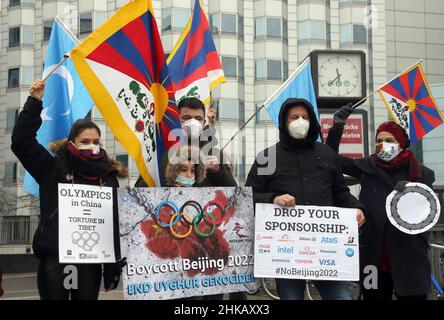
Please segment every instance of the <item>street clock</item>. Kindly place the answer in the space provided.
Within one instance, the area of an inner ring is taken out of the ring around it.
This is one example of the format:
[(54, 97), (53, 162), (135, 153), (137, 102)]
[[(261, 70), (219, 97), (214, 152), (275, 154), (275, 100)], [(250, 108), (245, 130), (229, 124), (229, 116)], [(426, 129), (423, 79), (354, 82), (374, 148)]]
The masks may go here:
[(366, 62), (365, 53), (362, 51), (322, 50), (316, 50), (311, 52), (310, 56), (311, 60), (311, 68), (313, 81), (318, 107), (329, 108), (336, 108), (350, 102), (355, 103), (362, 99), (367, 95), (366, 76)]

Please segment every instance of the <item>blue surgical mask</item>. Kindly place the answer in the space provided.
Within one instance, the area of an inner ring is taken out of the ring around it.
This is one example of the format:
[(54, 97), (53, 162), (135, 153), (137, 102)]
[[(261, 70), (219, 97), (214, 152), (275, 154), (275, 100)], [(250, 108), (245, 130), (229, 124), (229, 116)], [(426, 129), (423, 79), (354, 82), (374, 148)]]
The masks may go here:
[(195, 177), (190, 178), (178, 175), (176, 178), (176, 183), (183, 187), (192, 187), (195, 183)]

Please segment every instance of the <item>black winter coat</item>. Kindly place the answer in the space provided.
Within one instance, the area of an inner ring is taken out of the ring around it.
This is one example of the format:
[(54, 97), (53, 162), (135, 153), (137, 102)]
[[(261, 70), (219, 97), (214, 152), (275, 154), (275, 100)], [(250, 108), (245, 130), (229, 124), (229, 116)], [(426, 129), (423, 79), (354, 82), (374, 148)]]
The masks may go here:
[[(344, 180), (338, 156), (328, 147), (316, 141), (320, 133), (320, 127), (312, 106), (308, 101), (297, 99), (288, 99), (281, 108), (279, 120), (280, 141), (275, 145), (262, 151), (258, 156), (249, 173), (246, 185), (253, 187), (254, 203), (272, 203), (275, 197), (286, 194), (292, 195), (296, 200), (296, 205), (334, 206), (349, 208), (363, 208), (362, 204), (351, 194)], [(289, 135), (286, 125), (287, 114), (291, 106), (305, 105), (310, 115), (310, 128), (307, 138), (302, 141), (294, 139)], [(273, 170), (267, 174), (261, 174), (260, 170), (268, 166)], [(267, 159), (268, 154), (270, 158), (264, 163), (263, 159)], [(276, 165), (273, 171), (274, 160)]]
[[(389, 255), (389, 260), (394, 287), (396, 294), (402, 296), (410, 296), (427, 295), (431, 289), (431, 268), (428, 257), (428, 242), (425, 234), (415, 235), (409, 235), (400, 231), (389, 222), (386, 212), (386, 198), (393, 191), (397, 181), (409, 181), (408, 168), (402, 168), (389, 173), (376, 166), (374, 159), (370, 157), (359, 159), (352, 159), (341, 156), (341, 163), (344, 173), (360, 180), (361, 188), (359, 199), (366, 206), (366, 221), (362, 228), (360, 236), (361, 271), (368, 265), (379, 267), (383, 240), (385, 239)], [(338, 151), (343, 129), (332, 127), (329, 132), (327, 143), (333, 150)], [(423, 178), (421, 182), (431, 187), (435, 179), (434, 172), (423, 165)], [(361, 279), (366, 276), (362, 274)]]
[[(55, 173), (57, 166), (58, 158), (51, 155), (36, 139), (37, 132), (42, 123), (40, 115), (42, 110), (42, 102), (36, 99), (29, 97), (20, 113), (12, 134), (12, 143), (11, 148), (24, 167), (39, 184), (40, 200), (40, 208), (41, 218), (33, 240), (33, 250), (36, 256), (40, 259), (48, 257), (58, 257), (58, 179)], [(104, 264), (104, 275), (105, 279), (111, 279), (116, 276), (120, 276), (120, 269), (117, 264)], [(115, 209), (114, 216), (114, 231), (116, 258), (120, 260), (120, 246), (118, 228), (118, 213)], [(116, 177), (117, 173), (116, 170), (112, 170), (106, 177), (102, 179), (102, 185), (110, 187), (118, 187), (119, 183)], [(77, 184), (87, 184), (92, 185), (93, 183), (78, 176), (74, 173), (74, 182)], [(116, 194), (114, 195), (115, 202), (117, 200)], [(117, 208), (116, 202), (114, 207)], [(100, 184), (99, 180), (96, 184)]]

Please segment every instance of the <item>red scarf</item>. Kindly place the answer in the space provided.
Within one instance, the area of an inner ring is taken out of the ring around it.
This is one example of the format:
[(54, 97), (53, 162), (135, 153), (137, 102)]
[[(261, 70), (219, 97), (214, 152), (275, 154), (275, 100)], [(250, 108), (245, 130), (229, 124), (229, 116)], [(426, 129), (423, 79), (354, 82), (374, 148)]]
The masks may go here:
[(384, 161), (378, 158), (376, 154), (372, 156), (375, 161), (376, 166), (384, 170), (384, 171), (391, 172), (400, 168), (408, 168), (409, 174), (409, 180), (415, 182), (420, 182), (422, 179), (422, 167), (418, 162), (415, 156), (410, 150), (405, 150), (395, 158), (390, 161)]

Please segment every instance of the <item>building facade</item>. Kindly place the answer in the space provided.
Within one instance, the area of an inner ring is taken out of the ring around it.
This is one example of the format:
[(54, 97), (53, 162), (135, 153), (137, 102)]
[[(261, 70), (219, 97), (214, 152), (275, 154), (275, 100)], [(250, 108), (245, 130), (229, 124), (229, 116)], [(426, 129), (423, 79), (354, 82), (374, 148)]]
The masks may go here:
[[(440, 0), (209, 0), (202, 0), (211, 24), (215, 43), (225, 70), (227, 82), (214, 90), (213, 97), (218, 116), (217, 128), (219, 142), (222, 147), (238, 129), (287, 78), (313, 49), (352, 49), (365, 51), (367, 59), (367, 91), (371, 92), (419, 59), (425, 59), (424, 70), (431, 85), (444, 84), (444, 2)], [(38, 215), (38, 204), (24, 193), (22, 188), (23, 170), (10, 149), (10, 135), (20, 110), (27, 98), (32, 81), (41, 77), (45, 53), (54, 18), (57, 14), (81, 40), (98, 27), (120, 7), (125, 4), (127, 0), (1, 0), (0, 23), (1, 54), (0, 64), (0, 189), (8, 195), (11, 205), (2, 205), (0, 216)], [(278, 132), (263, 109), (247, 127), (244, 134), (238, 136), (226, 149), (234, 164), (234, 173), (241, 186), (245, 181), (256, 154), (277, 141)], [(190, 16), (194, 0), (152, 0), (166, 55), (171, 52)], [(121, 185), (133, 185), (138, 175), (137, 167), (117, 141), (97, 110), (93, 109), (90, 116), (102, 128), (104, 145), (109, 154), (129, 167), (131, 175)], [(361, 107), (369, 113), (369, 149), (373, 149), (375, 126), (388, 119), (388, 114), (380, 98), (374, 95)], [(424, 161), (433, 161), (430, 152), (424, 145)]]

